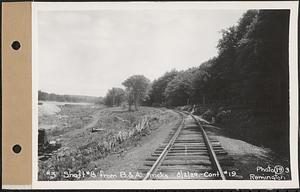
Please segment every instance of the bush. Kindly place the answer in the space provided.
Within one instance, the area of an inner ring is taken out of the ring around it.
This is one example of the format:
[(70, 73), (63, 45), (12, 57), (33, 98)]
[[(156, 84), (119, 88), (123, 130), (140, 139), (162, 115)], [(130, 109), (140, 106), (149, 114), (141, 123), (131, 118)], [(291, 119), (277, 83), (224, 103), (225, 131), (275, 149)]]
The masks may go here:
[(208, 121), (212, 121), (213, 114), (211, 110), (209, 109), (201, 115), (202, 117), (203, 118)]

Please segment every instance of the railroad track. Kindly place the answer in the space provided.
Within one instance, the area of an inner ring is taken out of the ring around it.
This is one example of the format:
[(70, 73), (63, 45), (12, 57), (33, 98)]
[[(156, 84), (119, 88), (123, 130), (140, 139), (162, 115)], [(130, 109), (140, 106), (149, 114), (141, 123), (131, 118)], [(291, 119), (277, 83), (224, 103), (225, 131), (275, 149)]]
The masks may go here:
[(214, 139), (209, 139), (199, 120), (194, 116), (187, 112), (178, 112), (181, 116), (181, 122), (174, 128), (161, 146), (152, 153), (151, 157), (147, 158), (144, 164), (144, 168), (139, 170), (145, 174), (144, 180), (163, 180), (170, 179), (174, 180), (181, 179), (189, 179), (196, 180), (203, 179), (214, 180), (218, 179), (225, 180), (226, 178), (227, 171), (223, 171), (221, 165), (227, 168), (233, 165), (233, 160), (227, 157), (227, 152), (223, 149), (218, 141)]

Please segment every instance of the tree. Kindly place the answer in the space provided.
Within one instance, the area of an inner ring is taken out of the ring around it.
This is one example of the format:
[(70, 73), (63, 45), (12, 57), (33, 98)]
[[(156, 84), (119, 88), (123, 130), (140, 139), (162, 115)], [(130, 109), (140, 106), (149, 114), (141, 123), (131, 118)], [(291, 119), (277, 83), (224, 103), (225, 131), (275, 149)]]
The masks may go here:
[(127, 79), (122, 83), (126, 88), (128, 104), (129, 106), (129, 110), (131, 110), (131, 107), (134, 103), (135, 109), (136, 110), (138, 110), (138, 106), (141, 101), (142, 100), (146, 97), (147, 89), (149, 89), (150, 80), (145, 77), (142, 75), (133, 75)]
[(165, 97), (167, 101), (167, 105), (172, 106), (177, 106), (189, 104), (194, 91), (193, 87), (193, 83), (195, 73), (197, 69), (198, 68), (192, 68), (185, 71), (179, 72), (179, 73), (173, 80), (168, 83), (166, 88), (164, 92)]
[(124, 90), (121, 88), (113, 88), (109, 90), (108, 91), (108, 92), (105, 98), (105, 105), (110, 106), (120, 106), (121, 104), (125, 99), (125, 95), (126, 95)]
[(47, 93), (43, 92), (40, 90), (38, 92), (38, 100), (44, 101), (48, 98), (45, 97), (47, 97)]
[(179, 73), (175, 70), (171, 70), (173, 71), (167, 72), (152, 83), (151, 90), (149, 91), (149, 95), (151, 102), (151, 104), (156, 104), (154, 105), (161, 104), (165, 104), (165, 97), (164, 92), (169, 82), (173, 80), (178, 74)]
[(214, 62), (215, 59), (213, 58), (203, 63), (197, 68), (194, 70), (193, 75), (192, 84), (193, 90), (191, 98), (191, 104), (205, 104), (205, 103), (207, 96), (207, 86), (206, 86), (208, 81), (211, 76), (210, 72), (209, 74), (209, 69)]
[(250, 121), (242, 126), (237, 126), (236, 130), (250, 137), (260, 138), (263, 134), (263, 143), (269, 145), (275, 138), (282, 139), (283, 146), (288, 146), (289, 126), (289, 70), (288, 66), (289, 24), (289, 10), (250, 10), (245, 13), (237, 25), (223, 31), (223, 35), (218, 44), (219, 53), (209, 69), (209, 79), (204, 84), (206, 94), (216, 103), (221, 100), (222, 106), (234, 106), (246, 108), (247, 112), (243, 112), (249, 117), (254, 117), (255, 121)]

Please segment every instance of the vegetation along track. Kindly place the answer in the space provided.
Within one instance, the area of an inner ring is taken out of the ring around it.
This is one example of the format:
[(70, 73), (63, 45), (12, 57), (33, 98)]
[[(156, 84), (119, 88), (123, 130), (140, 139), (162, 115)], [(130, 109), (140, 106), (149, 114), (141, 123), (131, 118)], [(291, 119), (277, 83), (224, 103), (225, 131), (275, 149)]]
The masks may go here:
[(174, 128), (161, 146), (154, 151), (150, 158), (146, 159), (144, 166), (140, 171), (145, 174), (144, 180), (187, 179), (197, 180), (202, 179), (214, 180), (219, 179), (225, 180), (228, 173), (228, 171), (222, 171), (221, 165), (228, 169), (234, 165), (233, 160), (227, 156), (227, 152), (223, 149), (218, 141), (213, 139), (209, 139), (199, 120), (193, 115), (187, 112), (178, 112), (181, 116), (181, 122)]

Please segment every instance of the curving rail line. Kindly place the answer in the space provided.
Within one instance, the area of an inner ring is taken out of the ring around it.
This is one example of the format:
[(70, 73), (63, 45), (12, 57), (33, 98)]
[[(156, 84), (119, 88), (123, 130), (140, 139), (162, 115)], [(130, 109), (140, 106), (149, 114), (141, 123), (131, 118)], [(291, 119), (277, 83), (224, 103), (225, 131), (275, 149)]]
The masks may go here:
[[(145, 166), (151, 168), (147, 170), (146, 175), (142, 180), (156, 179), (219, 179), (226, 180), (226, 178), (217, 157), (228, 154), (223, 149), (218, 141), (208, 138), (207, 134), (203, 128), (198, 118), (187, 112), (178, 112), (181, 116), (181, 121), (175, 129), (170, 133), (169, 137), (165, 140), (164, 144), (155, 151), (150, 158), (146, 159)], [(159, 178), (155, 176), (159, 173), (164, 173), (168, 174), (168, 178)], [(190, 175), (191, 174), (196, 177), (191, 178)], [(194, 174), (195, 172), (200, 173), (197, 175)]]

